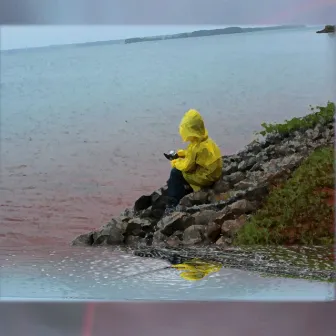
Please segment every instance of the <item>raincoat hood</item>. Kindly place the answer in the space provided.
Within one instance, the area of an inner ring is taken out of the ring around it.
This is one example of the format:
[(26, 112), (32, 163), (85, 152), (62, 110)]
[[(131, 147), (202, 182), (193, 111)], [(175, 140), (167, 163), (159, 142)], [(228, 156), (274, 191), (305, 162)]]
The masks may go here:
[(194, 138), (198, 141), (202, 141), (207, 139), (208, 137), (208, 132), (205, 127), (203, 119), (201, 115), (197, 110), (193, 109), (192, 109), (185, 113), (185, 114), (180, 123), (179, 130), (179, 132), (183, 141), (185, 142), (189, 141)]

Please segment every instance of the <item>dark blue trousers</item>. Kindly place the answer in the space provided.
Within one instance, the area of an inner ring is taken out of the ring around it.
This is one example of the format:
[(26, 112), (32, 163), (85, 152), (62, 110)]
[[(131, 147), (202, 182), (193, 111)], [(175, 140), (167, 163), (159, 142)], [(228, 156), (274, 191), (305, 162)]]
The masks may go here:
[(181, 171), (175, 168), (174, 167), (171, 171), (169, 179), (167, 183), (168, 188), (167, 192), (167, 196), (172, 197), (174, 204), (175, 202), (174, 206), (178, 205), (179, 201), (189, 192), (185, 189), (188, 184), (186, 180), (185, 180)]

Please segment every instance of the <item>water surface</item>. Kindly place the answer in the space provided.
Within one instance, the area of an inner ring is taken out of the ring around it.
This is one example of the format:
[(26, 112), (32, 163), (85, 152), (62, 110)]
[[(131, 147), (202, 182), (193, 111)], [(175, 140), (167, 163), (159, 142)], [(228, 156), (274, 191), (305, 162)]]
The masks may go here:
[(291, 31), (280, 31), (218, 36), (132, 44), (89, 47), (70, 47), (45, 49), (1, 55), (1, 142), (0, 245), (5, 246), (49, 246), (53, 244), (67, 244), (74, 236), (100, 225), (134, 202), (137, 197), (158, 187), (166, 181), (170, 167), (161, 153), (181, 145), (177, 131), (180, 117), (188, 108), (198, 108), (204, 116), (211, 136), (217, 141), (224, 153), (231, 153), (239, 149), (250, 140), (262, 121), (281, 121), (286, 118), (305, 115), (309, 104), (325, 103), (334, 96), (331, 67), (333, 46), (328, 35), (317, 35), (313, 29), (300, 29)]
[[(174, 269), (164, 269), (169, 264), (164, 261), (137, 257), (109, 249), (100, 248), (90, 249), (75, 248), (71, 250), (50, 251), (47, 258), (41, 253), (30, 251), (25, 252), (27, 259), (25, 264), (12, 250), (11, 255), (3, 261), (1, 271), (1, 292), (3, 300), (17, 300), (21, 299), (36, 300), (105, 300), (116, 301), (139, 300), (249, 300), (278, 301), (319, 301), (332, 300), (334, 296), (334, 284), (313, 281), (279, 278), (269, 278), (263, 277), (258, 274), (239, 270), (222, 268), (220, 271), (195, 282), (187, 281), (179, 276), (180, 272)], [(30, 262), (32, 255), (35, 262)]]
[(305, 115), (309, 104), (322, 104), (334, 98), (335, 90), (331, 68), (334, 45), (328, 35), (317, 35), (313, 29), (300, 29), (291, 31), (263, 32), (123, 45), (53, 48), (7, 54), (1, 54), (1, 147), (0, 226), (1, 294), (3, 298), (134, 300), (168, 300), (193, 299), (216, 300), (228, 299), (255, 300), (323, 300), (332, 297), (332, 285), (291, 279), (268, 279), (241, 271), (224, 269), (197, 283), (186, 283), (174, 270), (162, 270), (126, 278), (124, 276), (139, 273), (151, 267), (155, 269), (163, 265), (162, 261), (144, 260), (117, 253), (78, 250), (67, 247), (74, 236), (100, 226), (129, 205), (138, 197), (155, 189), (166, 181), (170, 167), (161, 153), (181, 145), (177, 131), (180, 118), (188, 108), (198, 108), (204, 116), (209, 132), (220, 146), (224, 154), (235, 152), (251, 140), (253, 131), (258, 130), (261, 122), (281, 121), (287, 118)]

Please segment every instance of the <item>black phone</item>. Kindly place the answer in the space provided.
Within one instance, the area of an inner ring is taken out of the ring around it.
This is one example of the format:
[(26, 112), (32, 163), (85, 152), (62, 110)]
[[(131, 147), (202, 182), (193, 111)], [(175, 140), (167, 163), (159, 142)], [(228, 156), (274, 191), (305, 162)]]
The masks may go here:
[(164, 153), (164, 155), (167, 159), (171, 161), (178, 158), (179, 157), (177, 153), (174, 151), (170, 151), (168, 154)]

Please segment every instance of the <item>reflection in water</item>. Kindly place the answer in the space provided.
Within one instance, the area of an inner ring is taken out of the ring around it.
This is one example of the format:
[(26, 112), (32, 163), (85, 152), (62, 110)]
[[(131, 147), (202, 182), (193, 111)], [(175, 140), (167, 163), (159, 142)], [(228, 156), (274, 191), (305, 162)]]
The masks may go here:
[(109, 249), (99, 248), (95, 249), (74, 249), (66, 251), (50, 253), (48, 259), (36, 257), (35, 262), (23, 263), (22, 259), (13, 254), (2, 262), (1, 293), (3, 299), (68, 299), (73, 300), (90, 299), (119, 301), (130, 300), (295, 300), (331, 300), (334, 296), (333, 285), (328, 283), (311, 282), (303, 280), (272, 278), (264, 278), (255, 273), (246, 272), (238, 270), (222, 268), (198, 262), (199, 271), (195, 266), (184, 264), (182, 272), (192, 271), (193, 275), (212, 270), (207, 275), (197, 281), (188, 281), (185, 276), (181, 276), (181, 267), (171, 267), (166, 261), (136, 257), (122, 252)]
[(222, 267), (222, 265), (218, 263), (212, 262), (208, 262), (197, 259), (192, 259), (192, 260), (184, 262), (184, 263), (173, 265), (171, 266), (174, 268), (181, 271), (180, 276), (184, 279), (190, 281), (198, 281), (210, 274), (218, 272)]

